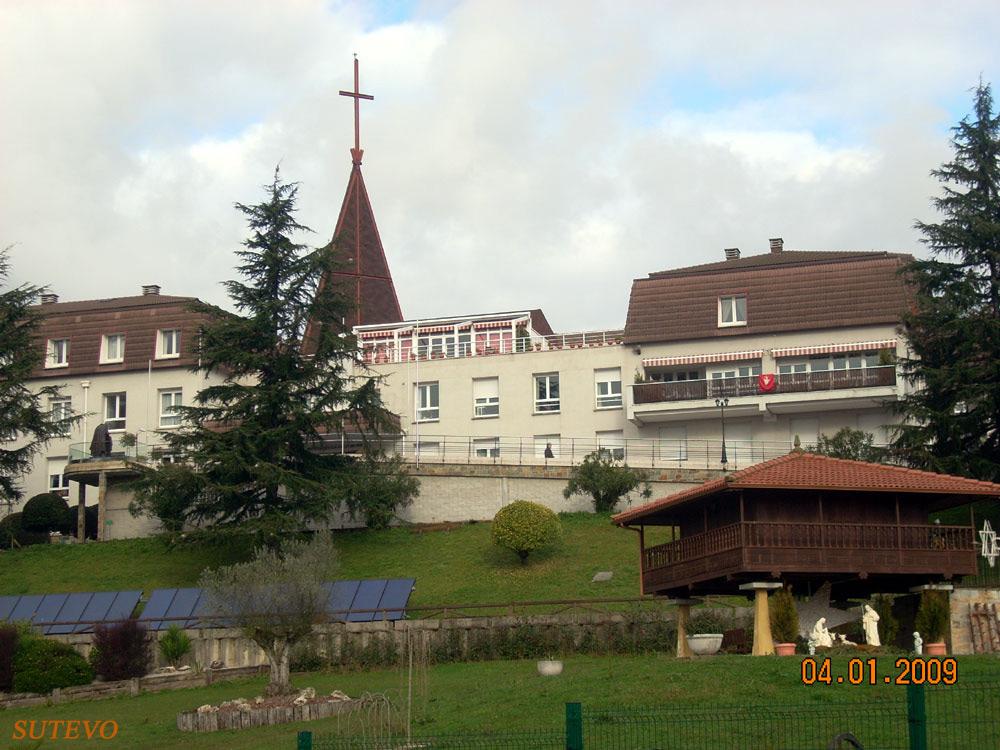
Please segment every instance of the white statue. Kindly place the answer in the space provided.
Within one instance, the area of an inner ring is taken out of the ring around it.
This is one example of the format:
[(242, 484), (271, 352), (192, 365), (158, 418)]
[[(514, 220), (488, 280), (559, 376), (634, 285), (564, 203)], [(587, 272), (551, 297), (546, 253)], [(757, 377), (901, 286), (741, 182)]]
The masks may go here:
[(914, 651), (915, 655), (922, 655), (923, 640), (919, 633), (915, 631), (913, 634), (914, 644)]
[(877, 624), (880, 618), (876, 611), (869, 605), (865, 603), (864, 607), (862, 620), (865, 640), (868, 645), (877, 647), (881, 645)]
[(810, 656), (814, 656), (816, 651), (816, 643), (811, 637), (808, 641), (808, 652)]
[(841, 645), (850, 646), (856, 646), (857, 644), (847, 639), (847, 636), (844, 634), (836, 634), (837, 639), (838, 638)]
[(814, 641), (817, 647), (833, 647), (833, 640), (831, 634), (825, 625), (826, 621), (826, 617), (821, 617), (815, 624), (809, 636), (809, 640)]

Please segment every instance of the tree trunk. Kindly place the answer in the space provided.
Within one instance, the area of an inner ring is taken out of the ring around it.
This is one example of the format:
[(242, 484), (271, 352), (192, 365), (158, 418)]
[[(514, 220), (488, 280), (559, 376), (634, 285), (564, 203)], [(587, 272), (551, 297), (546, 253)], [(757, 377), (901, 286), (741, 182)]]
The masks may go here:
[(269, 696), (284, 695), (293, 692), (290, 677), (289, 663), (290, 659), (290, 651), (288, 643), (285, 639), (276, 638), (269, 647), (264, 649), (268, 656), (270, 668), (269, 681), (264, 693)]

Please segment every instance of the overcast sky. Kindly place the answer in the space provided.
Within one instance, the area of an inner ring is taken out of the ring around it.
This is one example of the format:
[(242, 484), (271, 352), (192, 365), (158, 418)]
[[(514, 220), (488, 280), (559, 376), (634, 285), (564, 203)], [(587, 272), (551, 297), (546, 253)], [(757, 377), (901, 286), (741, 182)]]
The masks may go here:
[(302, 0), (3, 1), (0, 13), (0, 245), (13, 244), (14, 279), (48, 285), (64, 300), (131, 295), (144, 283), (225, 305), (220, 282), (233, 276), (234, 254), (246, 230), (232, 203), (257, 201), (277, 162), (286, 178), (300, 182), (300, 220), (317, 231), (309, 242), (323, 245), (332, 233), (350, 169), (353, 122), (351, 102), (336, 92), (352, 86), (352, 52), (360, 56), (362, 89), (377, 98), (362, 104), (363, 171), (405, 316), (419, 317), (541, 307), (559, 332), (622, 326), (631, 279), (652, 271), (720, 259), (726, 246), (757, 254), (777, 235), (792, 249), (883, 249), (921, 253), (913, 221), (933, 218), (928, 199), (939, 190), (927, 173), (949, 157), (949, 127), (970, 111), (971, 89), (980, 77), (1000, 85), (1000, 13), (995, 2), (925, 2), (512, 2), (508, 0), (361, 3)]

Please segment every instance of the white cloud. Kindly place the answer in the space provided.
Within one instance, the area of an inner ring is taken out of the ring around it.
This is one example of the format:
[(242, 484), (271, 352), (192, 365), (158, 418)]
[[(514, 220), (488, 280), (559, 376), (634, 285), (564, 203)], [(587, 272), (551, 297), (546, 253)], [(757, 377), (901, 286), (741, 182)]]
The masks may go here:
[(560, 330), (622, 325), (630, 280), (649, 271), (721, 258), (722, 247), (762, 250), (769, 236), (784, 236), (789, 247), (919, 249), (912, 221), (931, 216), (928, 198), (938, 189), (926, 173), (948, 156), (946, 127), (980, 73), (998, 82), (1000, 18), (991, 3), (966, 3), (960, 13), (933, 3), (734, 3), (490, 2), (430, 3), (411, 20), (373, 27), (374, 7), (317, 0), (110, 3), (37, 0), (0, 4), (0, 164), (0, 244), (14, 243), (17, 278), (49, 284), (66, 299), (129, 294), (143, 282), (225, 303), (219, 282), (230, 277), (244, 228), (232, 203), (255, 201), (279, 161), (286, 178), (301, 181), (301, 220), (317, 229), (317, 244), (331, 235), (347, 178), (353, 129), (350, 103), (336, 93), (351, 86), (351, 52), (362, 57), (362, 88), (377, 98), (362, 105), (365, 175), (405, 314), (418, 316), (542, 306)]

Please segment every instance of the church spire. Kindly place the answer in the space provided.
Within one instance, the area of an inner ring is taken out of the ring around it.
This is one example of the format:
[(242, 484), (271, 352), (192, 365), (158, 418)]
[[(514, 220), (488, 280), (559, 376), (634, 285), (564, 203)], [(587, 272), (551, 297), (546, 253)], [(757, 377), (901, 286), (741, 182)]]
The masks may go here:
[[(360, 146), (360, 99), (373, 100), (374, 96), (360, 92), (358, 62), (355, 54), (354, 65), (354, 90), (339, 92), (354, 99), (355, 143), (351, 150), (352, 168), (331, 243), (334, 255), (335, 269), (320, 280), (321, 288), (332, 283), (352, 304), (352, 309), (345, 322), (347, 326), (401, 322), (403, 318), (372, 208), (361, 171), (362, 150)], [(312, 334), (307, 330), (307, 340)]]

